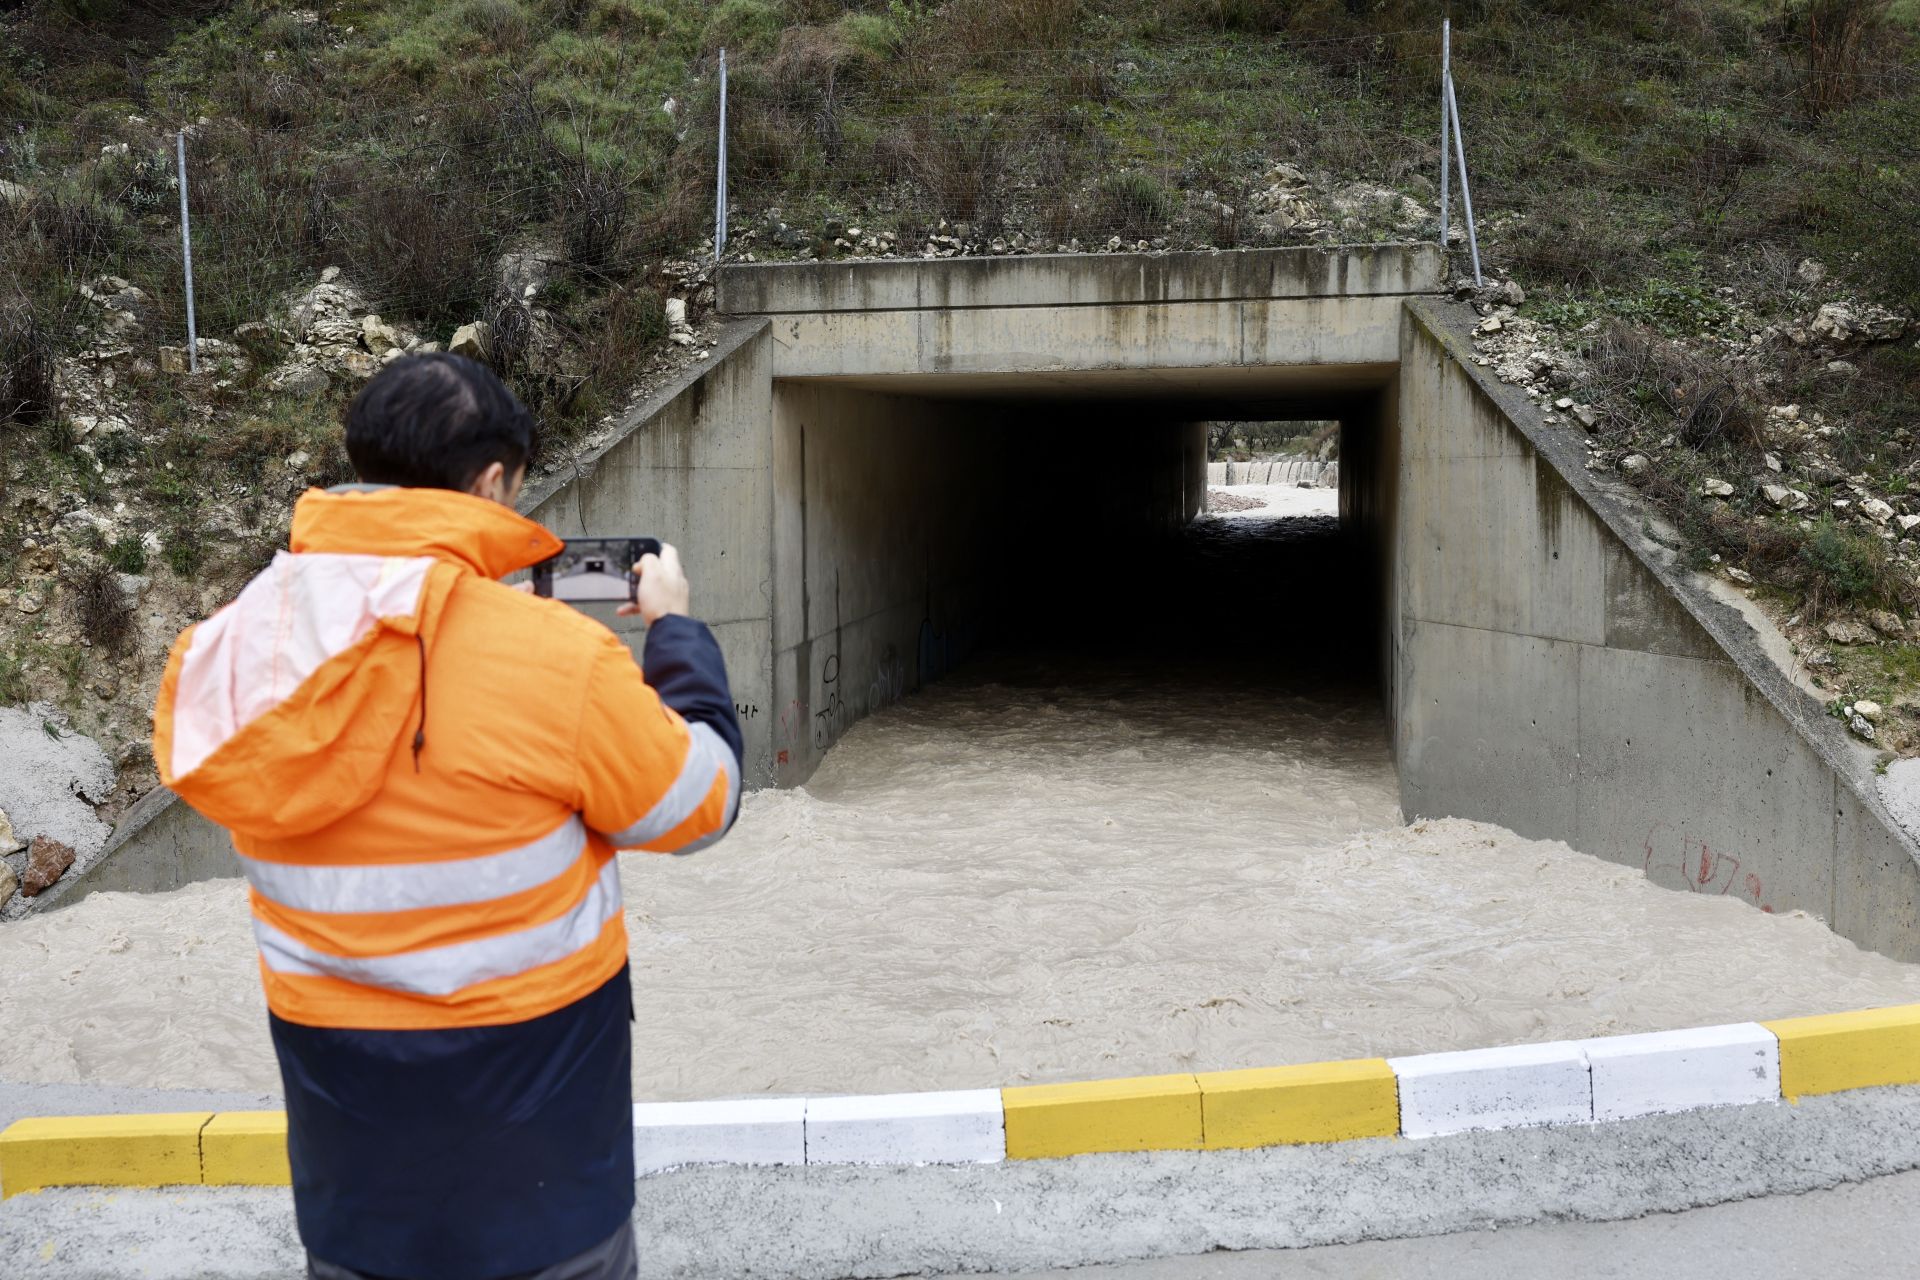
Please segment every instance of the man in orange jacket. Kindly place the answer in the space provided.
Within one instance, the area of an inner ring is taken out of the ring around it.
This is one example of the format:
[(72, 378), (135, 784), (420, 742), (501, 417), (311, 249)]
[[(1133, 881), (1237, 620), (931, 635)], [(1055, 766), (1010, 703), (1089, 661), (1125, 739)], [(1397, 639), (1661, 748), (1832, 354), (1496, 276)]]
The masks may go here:
[(672, 547), (641, 561), (636, 612), (647, 623), (643, 671), (608, 628), (562, 604), (516, 591), (497, 580), (557, 553), (560, 541), (513, 509), (534, 441), (530, 415), (489, 370), (455, 355), (399, 359), (366, 385), (348, 412), (346, 448), (363, 483), (304, 494), (295, 508), (291, 545), (226, 608), (179, 636), (162, 679), (153, 750), (163, 781), (232, 835), (245, 872), (286, 1101), (296, 1214), (314, 1278), (597, 1280), (634, 1275), (630, 993), (617, 849), (688, 853), (724, 835), (739, 807), (743, 743), (718, 646), (706, 626), (686, 616), (689, 590)]

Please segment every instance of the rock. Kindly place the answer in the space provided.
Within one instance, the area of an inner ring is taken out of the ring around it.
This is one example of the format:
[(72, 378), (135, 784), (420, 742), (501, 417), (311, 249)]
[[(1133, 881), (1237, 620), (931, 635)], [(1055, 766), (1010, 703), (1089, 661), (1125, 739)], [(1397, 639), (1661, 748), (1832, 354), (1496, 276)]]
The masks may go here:
[(1881, 634), (1894, 638), (1904, 640), (1908, 634), (1906, 624), (1893, 612), (1886, 610), (1872, 610), (1867, 615), (1869, 624)]
[(1861, 511), (1876, 523), (1883, 524), (1887, 523), (1893, 516), (1893, 510), (1889, 504), (1877, 498), (1867, 498), (1861, 502)]
[(1582, 427), (1590, 430), (1598, 424), (1598, 413), (1590, 406), (1577, 404), (1572, 411), (1574, 417)]
[(1868, 742), (1874, 741), (1876, 737), (1876, 731), (1872, 723), (1859, 714), (1853, 714), (1848, 723), (1850, 729), (1855, 735)]
[(443, 344), (436, 342), (425, 342), (419, 344), (414, 350), (414, 354), (424, 355), (439, 354), (445, 351)]
[(305, 340), (312, 345), (320, 347), (357, 347), (361, 340), (361, 324), (346, 316), (322, 316), (312, 319), (305, 331)]
[(1709, 477), (1701, 484), (1701, 491), (1704, 495), (1718, 497), (1730, 497), (1734, 492), (1734, 485), (1721, 479)]
[(1807, 494), (1802, 491), (1778, 485), (1768, 484), (1762, 486), (1762, 495), (1777, 508), (1788, 511), (1801, 511), (1811, 505), (1811, 500)]
[(1645, 454), (1633, 453), (1623, 458), (1619, 464), (1620, 471), (1631, 476), (1641, 475), (1648, 471), (1651, 465), (1650, 459)]
[(1920, 526), (1920, 515), (1903, 514), (1896, 517), (1895, 521), (1903, 533), (1911, 532), (1916, 526)]
[(1875, 632), (1866, 624), (1850, 619), (1840, 619), (1827, 622), (1822, 629), (1826, 638), (1833, 643), (1848, 646), (1875, 643)]
[(375, 354), (381, 354), (391, 349), (404, 346), (403, 339), (394, 326), (385, 321), (378, 314), (370, 314), (362, 318), (360, 325), (360, 337), (368, 351)]
[(18, 878), (10, 866), (0, 862), (0, 908), (4, 908), (14, 896), (18, 888)]
[(31, 202), (33, 198), (32, 190), (11, 181), (0, 180), (0, 203), (16, 206), (22, 206)]
[(478, 360), (485, 360), (491, 345), (491, 328), (486, 322), (480, 321), (461, 326), (454, 334), (446, 349), (452, 353)]
[(1795, 278), (1802, 284), (1816, 286), (1825, 281), (1828, 274), (1827, 268), (1817, 260), (1807, 257), (1799, 263), (1795, 271)]
[(15, 852), (21, 847), (21, 843), (8, 816), (4, 811), (0, 809), (0, 855)]
[(189, 364), (188, 353), (184, 347), (160, 347), (158, 353), (158, 357), (160, 372), (168, 374), (185, 374), (189, 372)]
[(1843, 377), (1851, 377), (1857, 375), (1859, 371), (1858, 366), (1851, 362), (1837, 359), (1827, 363), (1825, 367), (1828, 373)]
[(341, 352), (340, 363), (343, 370), (348, 376), (362, 380), (370, 378), (380, 367), (380, 360), (369, 352), (354, 349)]
[(1743, 586), (1753, 586), (1754, 580), (1751, 574), (1737, 567), (1730, 566), (1725, 571), (1728, 578)]
[(328, 266), (322, 270), (319, 278), (320, 284), (333, 284), (340, 278), (341, 270), (338, 266)]
[(1776, 473), (1781, 472), (1782, 468), (1781, 460), (1776, 454), (1769, 452), (1763, 454), (1763, 463), (1769, 471)]
[(326, 372), (310, 364), (289, 364), (281, 366), (270, 378), (269, 385), (276, 391), (310, 398), (326, 394), (332, 382)]
[(504, 254), (496, 265), (496, 278), (500, 291), (512, 297), (525, 299), (537, 295), (550, 281), (556, 261), (563, 260), (559, 250), (545, 246), (535, 246), (529, 248)]
[(670, 331), (679, 331), (688, 328), (687, 303), (683, 298), (668, 298), (664, 305), (665, 321)]
[(122, 573), (115, 573), (115, 585), (125, 606), (130, 611), (137, 607), (151, 580), (145, 575)]
[(308, 451), (300, 450), (289, 455), (285, 460), (285, 465), (291, 470), (303, 470), (311, 460), (311, 456)]
[(22, 893), (28, 897), (36, 897), (54, 884), (75, 861), (76, 853), (72, 847), (43, 835), (34, 837), (29, 849), (27, 871), (21, 886)]
[(1853, 705), (1853, 715), (1875, 724), (1879, 723), (1883, 715), (1883, 709), (1879, 703), (1863, 699), (1856, 701)]

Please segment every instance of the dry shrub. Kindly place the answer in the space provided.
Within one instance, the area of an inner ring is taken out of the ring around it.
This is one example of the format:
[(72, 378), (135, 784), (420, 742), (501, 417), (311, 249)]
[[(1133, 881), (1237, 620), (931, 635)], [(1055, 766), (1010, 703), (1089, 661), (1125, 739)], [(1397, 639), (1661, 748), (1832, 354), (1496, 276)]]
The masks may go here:
[(62, 573), (68, 599), (82, 634), (96, 645), (114, 651), (123, 649), (133, 633), (133, 606), (120, 588), (115, 571), (103, 562), (77, 563)]
[(1724, 447), (1753, 451), (1763, 448), (1763, 419), (1751, 391), (1718, 362), (1666, 340), (1646, 328), (1618, 323), (1603, 330), (1589, 352), (1591, 365), (1616, 414), (1638, 428), (1655, 425), (1655, 414), (1668, 418), (1677, 435), (1696, 451)]
[(452, 324), (469, 318), (489, 293), (499, 237), (478, 212), (484, 203), (444, 181), (437, 185), (434, 174), (396, 173), (361, 182), (357, 197), (341, 213), (350, 273), (374, 297), (431, 321)]
[(943, 11), (943, 25), (954, 50), (966, 53), (988, 53), (1005, 51), (1042, 52), (1062, 49), (1070, 44), (1085, 12), (1082, 0), (956, 0)]
[(1869, 65), (1883, 48), (1887, 35), (1891, 0), (1810, 0), (1787, 11), (1788, 34), (1804, 43), (1806, 78), (1800, 89), (1803, 108), (1816, 119), (1853, 102), (1864, 94), (1869, 84)]
[(583, 165), (560, 190), (561, 232), (569, 263), (577, 270), (588, 275), (604, 275), (618, 266), (626, 255), (626, 246), (632, 219), (632, 201), (628, 189), (612, 174)]
[(46, 421), (58, 404), (55, 380), (55, 353), (51, 336), (25, 307), (0, 311), (0, 426), (30, 426)]
[(1532, 284), (1562, 284), (1579, 289), (1620, 283), (1638, 261), (1644, 241), (1616, 215), (1600, 210), (1556, 204), (1537, 210), (1513, 228), (1506, 247), (1518, 275)]
[(886, 137), (879, 150), (882, 159), (912, 178), (926, 193), (941, 216), (974, 223), (983, 230), (995, 229), (1004, 213), (1008, 165), (1003, 126), (996, 117), (989, 115), (975, 119), (958, 118), (940, 122), (921, 120)]

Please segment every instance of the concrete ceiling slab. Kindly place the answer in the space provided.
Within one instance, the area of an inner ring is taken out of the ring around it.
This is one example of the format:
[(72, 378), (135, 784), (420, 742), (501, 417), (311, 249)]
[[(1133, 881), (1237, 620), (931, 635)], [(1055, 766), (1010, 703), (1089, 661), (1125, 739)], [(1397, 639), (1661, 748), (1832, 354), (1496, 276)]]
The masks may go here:
[(957, 402), (1100, 407), (1125, 406), (1163, 416), (1170, 414), (1216, 417), (1266, 418), (1331, 416), (1345, 406), (1363, 402), (1395, 378), (1396, 364), (1330, 364), (1177, 368), (1140, 368), (968, 374), (920, 374), (833, 376), (798, 380), (845, 386), (869, 392)]

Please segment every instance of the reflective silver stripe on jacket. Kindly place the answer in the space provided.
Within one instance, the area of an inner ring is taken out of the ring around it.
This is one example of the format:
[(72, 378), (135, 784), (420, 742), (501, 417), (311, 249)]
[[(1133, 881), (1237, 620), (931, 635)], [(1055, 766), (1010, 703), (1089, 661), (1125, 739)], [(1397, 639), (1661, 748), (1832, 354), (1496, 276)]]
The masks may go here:
[(698, 810), (719, 774), (724, 773), (728, 784), (726, 801), (720, 827), (678, 851), (691, 852), (715, 841), (731, 824), (737, 812), (740, 790), (739, 765), (730, 748), (712, 727), (700, 722), (689, 722), (689, 750), (682, 769), (663, 797), (635, 823), (607, 837), (616, 848), (636, 848), (655, 842), (677, 828)]
[(498, 853), (445, 861), (346, 865), (301, 865), (240, 857), (250, 884), (267, 899), (290, 909), (323, 914), (378, 913), (473, 904), (522, 892), (565, 875), (587, 850), (586, 828), (577, 814), (551, 832), (523, 846)]
[(526, 972), (567, 958), (596, 941), (607, 921), (621, 911), (622, 902), (617, 860), (610, 858), (585, 897), (564, 915), (532, 928), (443, 946), (379, 957), (343, 957), (317, 951), (257, 918), (253, 925), (263, 961), (271, 971), (290, 975), (330, 977), (365, 986), (429, 996), (445, 996), (480, 983)]

